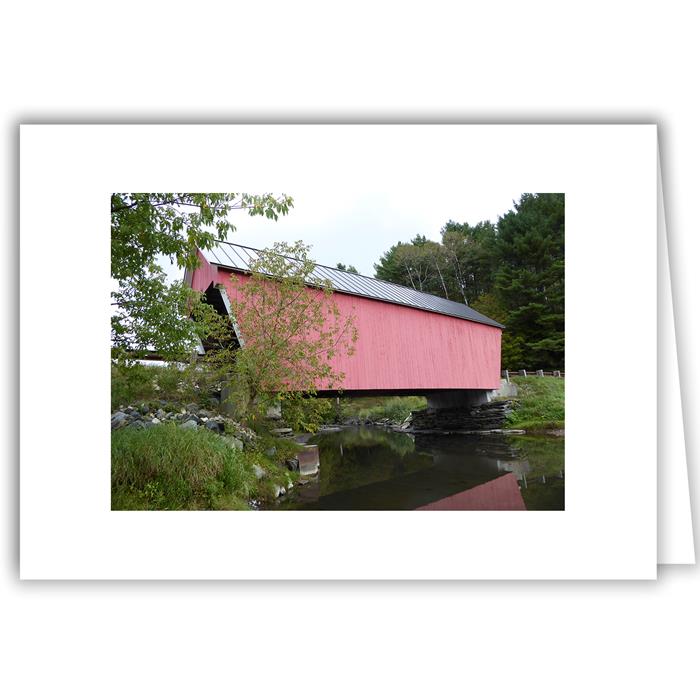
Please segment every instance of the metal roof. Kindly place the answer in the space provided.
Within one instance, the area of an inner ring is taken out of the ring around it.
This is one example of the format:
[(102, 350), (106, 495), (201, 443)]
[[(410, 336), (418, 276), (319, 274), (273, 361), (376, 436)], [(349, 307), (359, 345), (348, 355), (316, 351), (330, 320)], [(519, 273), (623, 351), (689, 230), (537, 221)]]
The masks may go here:
[[(464, 319), (504, 329), (503, 325), (474, 310), (467, 305), (422, 292), (393, 283), (322, 265), (317, 264), (309, 279), (310, 284), (318, 283), (320, 287), (328, 280), (335, 291), (379, 300)], [(260, 250), (245, 246), (222, 241), (218, 241), (213, 249), (202, 252), (207, 262), (226, 268), (249, 272), (251, 263), (258, 259)]]

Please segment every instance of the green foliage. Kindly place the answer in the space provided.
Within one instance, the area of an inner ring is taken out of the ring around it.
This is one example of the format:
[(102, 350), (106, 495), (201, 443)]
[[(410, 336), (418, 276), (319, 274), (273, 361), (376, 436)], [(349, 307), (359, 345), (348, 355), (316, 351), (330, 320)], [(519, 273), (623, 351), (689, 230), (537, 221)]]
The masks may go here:
[(112, 411), (121, 405), (162, 400), (172, 402), (173, 408), (168, 410), (175, 410), (185, 403), (194, 402), (204, 407), (214, 404), (213, 394), (222, 379), (222, 374), (210, 364), (201, 365), (184, 363), (161, 366), (145, 365), (131, 361), (112, 362), (111, 371), (111, 399)]
[[(502, 331), (501, 343), (501, 361), (504, 368), (513, 368), (522, 367), (525, 363), (525, 346), (522, 337), (515, 335), (508, 326)], [(508, 311), (494, 293), (490, 292), (482, 295), (475, 300), (471, 305), (475, 310), (494, 320), (504, 324), (508, 316)]]
[(512, 336), (520, 338), (523, 348), (523, 363), (534, 369), (564, 369), (564, 240), (565, 206), (563, 194), (524, 194), (513, 210), (499, 219), (496, 246), (499, 264), (495, 279), (495, 294), (508, 312), (505, 322)]
[(428, 406), (425, 397), (415, 396), (395, 396), (393, 397), (375, 397), (359, 398), (342, 400), (342, 417), (376, 421), (388, 419), (394, 422), (403, 422), (412, 411), (423, 410)]
[(509, 416), (506, 422), (509, 428), (536, 430), (556, 429), (564, 427), (565, 415), (565, 382), (564, 378), (546, 377), (511, 377), (511, 381), (518, 387), (518, 396), (514, 401), (515, 409)]
[(112, 345), (114, 354), (118, 357), (143, 355), (151, 349), (169, 359), (181, 359), (191, 351), (199, 337), (207, 337), (219, 328), (210, 327), (216, 320), (199, 295), (180, 282), (169, 284), (157, 258), (162, 254), (180, 266), (191, 270), (198, 266), (197, 249), (211, 249), (217, 239), (225, 239), (235, 228), (228, 219), (229, 212), (243, 208), (251, 215), (261, 215), (273, 219), (286, 214), (294, 204), (289, 196), (256, 195), (228, 193), (114, 193), (111, 197), (111, 271), (118, 288), (112, 293)]
[(250, 461), (242, 452), (233, 449), (210, 430), (186, 430), (174, 424), (165, 424), (142, 430), (127, 428), (112, 433), (112, 510), (200, 510), (215, 509), (225, 504), (228, 508), (247, 507), (247, 501), (256, 494), (258, 486)]
[(474, 227), (449, 221), (441, 230), (442, 242), (432, 241), (421, 235), (414, 237), (410, 243), (399, 243), (391, 247), (375, 266), (375, 276), (380, 279), (411, 287), (419, 291), (466, 303), (491, 289), (494, 265), (493, 246), (495, 227), (488, 222), (481, 222)]
[(317, 279), (311, 277), (317, 265), (308, 257), (309, 247), (299, 241), (292, 245), (277, 243), (270, 249), (260, 251), (247, 276), (232, 275), (234, 291), (231, 301), (232, 311), (240, 330), (243, 346), (236, 352), (234, 369), (236, 397), (246, 416), (252, 418), (265, 413), (267, 407), (285, 397), (289, 405), (305, 397), (314, 396), (318, 388), (335, 389), (342, 383), (343, 375), (332, 367), (332, 358), (341, 353), (351, 355), (354, 351), (357, 334), (354, 315), (343, 316), (333, 298), (331, 282), (327, 280), (319, 289)]
[(340, 270), (347, 271), (352, 273), (359, 274), (358, 270), (352, 265), (346, 265), (342, 263), (337, 263), (336, 268)]
[(282, 399), (281, 405), (282, 409), (282, 416), (285, 423), (295, 431), (312, 433), (317, 432), (321, 425), (332, 423), (338, 421), (338, 413), (335, 400), (323, 399), (306, 396), (285, 396)]

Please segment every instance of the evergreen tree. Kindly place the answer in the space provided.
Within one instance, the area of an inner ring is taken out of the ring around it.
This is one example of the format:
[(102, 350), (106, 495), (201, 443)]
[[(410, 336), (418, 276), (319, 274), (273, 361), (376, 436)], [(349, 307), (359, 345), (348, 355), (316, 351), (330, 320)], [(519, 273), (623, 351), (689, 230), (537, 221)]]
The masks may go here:
[(494, 290), (499, 303), (508, 311), (505, 323), (511, 336), (519, 339), (522, 346), (522, 364), (532, 369), (564, 367), (564, 227), (565, 219), (563, 194), (524, 194), (513, 210), (499, 218), (495, 248), (499, 263), (495, 278)]

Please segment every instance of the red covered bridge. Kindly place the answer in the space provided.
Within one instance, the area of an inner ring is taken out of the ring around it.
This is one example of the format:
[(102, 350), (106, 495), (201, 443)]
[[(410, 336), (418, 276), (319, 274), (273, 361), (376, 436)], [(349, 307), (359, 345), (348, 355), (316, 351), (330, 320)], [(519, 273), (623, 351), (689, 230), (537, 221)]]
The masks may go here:
[[(486, 395), (486, 391), (500, 387), (500, 354), (502, 325), (465, 305), (391, 283), (317, 264), (313, 276), (319, 283), (329, 279), (334, 291), (334, 300), (342, 313), (355, 314), (358, 333), (355, 353), (351, 356), (336, 356), (332, 361), (334, 369), (344, 372), (345, 377), (342, 388), (344, 394), (418, 394), (458, 398), (460, 404), (468, 396), (475, 398)], [(230, 298), (235, 293), (231, 273), (245, 275), (257, 255), (256, 249), (220, 241), (214, 249), (200, 252), (201, 266), (187, 276), (192, 287), (206, 294), (207, 300), (224, 313), (230, 313)]]

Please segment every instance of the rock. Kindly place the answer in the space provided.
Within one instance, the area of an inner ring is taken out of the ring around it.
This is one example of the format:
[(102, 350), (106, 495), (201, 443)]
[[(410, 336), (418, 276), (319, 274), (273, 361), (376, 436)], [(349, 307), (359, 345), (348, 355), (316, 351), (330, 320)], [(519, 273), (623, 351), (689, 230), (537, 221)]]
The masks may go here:
[(295, 471), (299, 471), (299, 460), (295, 458), (291, 458), (284, 461), (289, 470)]
[(136, 429), (144, 429), (148, 426), (147, 425), (144, 421), (140, 420), (134, 420), (129, 426), (129, 428)]
[(197, 415), (202, 419), (208, 419), (212, 417), (212, 413), (210, 411), (203, 409), (199, 409), (201, 410), (197, 411)]
[(192, 403), (188, 403), (185, 407), (186, 411), (192, 414), (196, 414), (198, 412), (199, 408), (198, 404)]
[(265, 455), (269, 457), (274, 457), (277, 453), (277, 448), (273, 446), (265, 450)]
[(276, 428), (271, 430), (270, 432), (275, 435), (288, 435), (292, 433), (292, 429), (287, 427), (285, 428)]
[(278, 485), (273, 485), (272, 488), (273, 497), (275, 498), (279, 498), (284, 492), (285, 494), (284, 488)]
[(122, 427), (129, 422), (129, 417), (123, 411), (118, 411), (112, 414), (111, 421), (111, 429), (114, 430)]
[(161, 424), (161, 419), (160, 421), (157, 417), (153, 417), (151, 421), (151, 424), (156, 425)]
[(161, 408), (159, 408), (156, 412), (156, 417), (161, 421), (165, 419), (169, 415)]
[(448, 432), (461, 431), (490, 431), (502, 429), (505, 419), (510, 412), (512, 401), (498, 401), (474, 406), (445, 409), (413, 411), (409, 427), (405, 423), (401, 426), (404, 430), (410, 427), (411, 431), (444, 431)]
[(205, 424), (206, 428), (215, 432), (220, 433), (223, 431), (223, 425), (213, 420), (207, 420)]
[(242, 451), (244, 446), (241, 440), (233, 436), (222, 436), (225, 441), (229, 444), (231, 448), (238, 451)]
[(138, 406), (138, 411), (143, 415), (145, 415), (149, 413), (149, 407), (147, 403), (143, 403)]
[(253, 468), (255, 475), (258, 480), (262, 479), (265, 475), (266, 473), (264, 469), (259, 465), (254, 463)]
[(186, 429), (193, 429), (197, 427), (197, 422), (193, 420), (187, 420), (180, 425), (181, 428)]
[(138, 411), (134, 410), (129, 414), (133, 419), (138, 420), (141, 418), (141, 414)]

